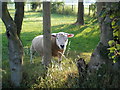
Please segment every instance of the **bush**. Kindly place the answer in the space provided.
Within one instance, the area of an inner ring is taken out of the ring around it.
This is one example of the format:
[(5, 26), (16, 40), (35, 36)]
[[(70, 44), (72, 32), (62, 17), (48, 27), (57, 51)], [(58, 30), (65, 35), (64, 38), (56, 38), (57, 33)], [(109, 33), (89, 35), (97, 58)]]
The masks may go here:
[(76, 11), (74, 11), (76, 10), (72, 11), (72, 7), (64, 5), (64, 2), (53, 2), (51, 5), (51, 13), (54, 13), (68, 15), (76, 15)]
[(64, 2), (52, 2), (51, 5), (51, 11), (52, 13), (56, 13), (57, 12), (57, 8), (58, 8), (64, 5)]
[(72, 12), (72, 8), (70, 6), (66, 6), (63, 12), (63, 14), (68, 15), (76, 15), (76, 11), (74, 9)]
[(34, 12), (36, 10), (38, 6), (41, 7), (41, 2), (31, 2), (31, 8)]

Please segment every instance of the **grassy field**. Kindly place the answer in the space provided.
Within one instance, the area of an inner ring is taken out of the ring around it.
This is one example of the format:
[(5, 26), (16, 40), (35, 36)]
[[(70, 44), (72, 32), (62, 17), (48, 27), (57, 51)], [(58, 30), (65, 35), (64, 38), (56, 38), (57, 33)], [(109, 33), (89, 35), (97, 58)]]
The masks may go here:
[[(75, 88), (79, 87), (78, 77), (78, 73), (76, 65), (76, 60), (81, 57), (85, 58), (86, 62), (88, 63), (90, 59), (90, 56), (99, 41), (99, 27), (96, 19), (91, 16), (85, 16), (85, 25), (80, 26), (72, 25), (76, 20), (76, 16), (72, 15), (66, 15), (52, 14), (51, 17), (51, 31), (54, 32), (63, 32), (72, 33), (75, 35), (74, 37), (69, 39), (69, 44), (65, 53), (66, 59), (63, 58), (62, 65), (63, 70), (61, 72), (57, 66), (57, 62), (54, 63), (52, 68), (49, 68), (48, 71), (47, 75), (45, 77), (45, 71), (42, 65), (41, 64), (41, 57), (37, 55), (36, 55), (34, 60), (35, 62), (34, 64), (30, 64), (30, 60), (29, 50), (31, 43), (32, 39), (36, 36), (42, 34), (43, 27), (42, 24), (43, 24), (42, 19), (42, 13), (40, 12), (25, 12), (25, 16), (24, 18), (22, 30), (21, 35), (22, 42), (24, 47), (24, 52), (25, 52), (24, 56), (23, 75), (22, 87), (39, 88), (45, 88), (49, 87), (54, 88)], [(10, 74), (7, 49), (7, 39), (5, 33), (5, 28), (3, 24), (2, 31), (2, 71), (3, 87), (11, 87), (10, 82)], [(15, 11), (11, 10), (11, 14), (13, 17), (14, 12)]]

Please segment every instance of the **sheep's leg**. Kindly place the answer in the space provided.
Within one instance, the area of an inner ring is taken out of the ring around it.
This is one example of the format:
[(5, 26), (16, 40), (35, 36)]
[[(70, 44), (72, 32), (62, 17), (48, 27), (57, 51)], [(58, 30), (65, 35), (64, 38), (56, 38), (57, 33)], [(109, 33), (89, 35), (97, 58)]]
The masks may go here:
[(42, 56), (42, 64), (44, 64), (44, 56)]
[(31, 50), (30, 52), (30, 63), (32, 64), (33, 63), (32, 58), (33, 60), (33, 55)]
[(56, 67), (55, 66), (55, 62), (52, 57), (51, 61), (52, 65), (52, 68)]
[(32, 46), (31, 45), (30, 52), (30, 62), (31, 64), (34, 63), (33, 60), (33, 56), (35, 52), (35, 51), (32, 50)]
[(62, 57), (63, 56), (59, 55), (58, 60), (59, 69), (62, 70), (63, 70), (62, 67), (61, 63), (62, 59)]

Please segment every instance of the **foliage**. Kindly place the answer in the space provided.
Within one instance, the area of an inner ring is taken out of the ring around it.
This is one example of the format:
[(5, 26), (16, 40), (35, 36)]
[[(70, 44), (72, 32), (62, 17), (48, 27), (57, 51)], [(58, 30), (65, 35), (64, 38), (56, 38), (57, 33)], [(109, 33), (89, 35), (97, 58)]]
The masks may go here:
[(90, 11), (91, 9), (93, 13), (93, 17), (97, 11), (96, 3), (94, 3), (90, 5)]
[(64, 2), (52, 2), (51, 5), (51, 12), (53, 13), (57, 12), (57, 10), (59, 7), (64, 5)]
[(120, 8), (119, 10), (120, 6), (120, 2), (116, 3), (109, 3), (109, 4), (106, 8), (106, 5), (101, 12), (100, 15), (100, 16), (104, 18), (104, 17), (109, 16), (111, 18), (112, 22), (110, 23), (113, 30), (113, 40), (110, 40), (108, 43), (110, 47), (108, 49), (110, 52), (108, 55), (110, 59), (112, 59), (114, 63), (120, 60), (120, 40), (119, 36), (120, 28)]
[(41, 2), (31, 2), (31, 8), (34, 12), (36, 10), (39, 5), (39, 9), (41, 6)]
[(115, 54), (113, 55), (112, 56), (112, 60), (113, 58), (114, 62), (118, 62), (116, 61), (120, 60), (120, 41), (119, 34), (118, 34), (120, 31), (120, 18), (115, 18), (112, 23), (112, 28), (114, 29), (113, 34), (114, 38), (114, 42), (111, 43), (113, 44), (109, 44), (111, 48), (110, 49), (111, 54)]
[(72, 7), (69, 6), (64, 4), (64, 2), (52, 2), (51, 5), (51, 13), (54, 13), (68, 15), (76, 15), (76, 11), (75, 8), (72, 12)]
[(107, 49), (110, 50), (109, 57), (111, 58), (111, 60), (112, 58), (114, 63), (120, 60), (120, 40), (119, 36), (120, 28), (120, 8), (119, 10), (120, 6), (120, 2), (118, 3), (112, 3), (111, 7), (107, 8), (105, 15), (108, 14), (112, 20), (111, 24), (113, 31), (113, 35), (114, 39), (109, 41), (109, 45), (111, 47)]

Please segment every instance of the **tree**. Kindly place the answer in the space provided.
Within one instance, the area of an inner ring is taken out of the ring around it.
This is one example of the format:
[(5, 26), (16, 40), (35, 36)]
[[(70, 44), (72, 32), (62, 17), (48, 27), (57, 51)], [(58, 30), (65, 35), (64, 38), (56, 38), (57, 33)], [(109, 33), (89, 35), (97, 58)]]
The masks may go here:
[[(90, 11), (94, 12), (93, 13), (93, 18), (95, 16), (96, 12), (96, 3), (89, 5), (89, 10), (88, 15), (90, 15)], [(101, 8), (100, 7), (100, 9), (101, 9)]]
[[(97, 14), (100, 27), (100, 32), (101, 30), (100, 36), (100, 40), (96, 48), (92, 54), (91, 57), (90, 61), (87, 65), (81, 57), (77, 62), (77, 65), (79, 73), (81, 86), (85, 87), (86, 85), (84, 84), (88, 83), (90, 84), (87, 84), (87, 87), (113, 87), (118, 88), (119, 86), (120, 68), (120, 41), (119, 37), (120, 23), (120, 9), (119, 11), (120, 5), (120, 1), (119, 3), (107, 2), (97, 2)], [(100, 83), (95, 83), (98, 82)]]
[[(109, 43), (108, 45), (109, 40), (112, 40), (113, 38), (113, 32), (111, 24), (112, 21), (109, 16), (109, 13), (103, 17), (98, 18), (98, 19), (100, 23), (100, 32), (101, 30), (100, 40), (96, 48), (92, 54), (89, 64), (88, 63), (89, 69), (93, 70), (99, 68), (100, 65), (101, 67), (101, 64), (105, 64), (106, 63), (107, 65), (111, 64), (111, 61), (108, 56), (109, 52), (108, 47), (109, 49)], [(103, 12), (105, 8), (104, 9), (104, 4), (107, 8), (108, 6), (109, 8), (111, 3), (107, 2), (106, 3), (104, 2), (105, 3), (101, 2), (97, 2), (97, 11), (98, 9), (97, 13), (100, 14), (100, 10), (102, 14), (102, 10)]]
[(75, 25), (83, 25), (84, 23), (84, 9), (83, 0), (78, 0), (78, 8), (77, 21), (76, 20)]
[(38, 6), (40, 10), (41, 7), (41, 4), (43, 3), (40, 2), (31, 2), (31, 8), (34, 12), (37, 8)]
[(43, 53), (44, 55), (43, 59), (43, 63), (45, 66), (49, 66), (48, 65), (51, 61), (51, 22), (50, 18), (51, 20), (50, 15), (50, 2), (46, 2), (48, 1), (44, 2), (43, 3), (43, 28), (44, 38), (43, 36), (44, 41), (43, 39), (44, 44), (44, 48), (43, 51), (44, 49)]
[(22, 24), (23, 19), (24, 15), (24, 2), (15, 2), (15, 8), (16, 8), (14, 20), (12, 18), (10, 15), (10, 14), (7, 8), (7, 2), (0, 2), (2, 5), (2, 16), (1, 18), (5, 25), (6, 29), (6, 33), (8, 41), (8, 47), (9, 61), (11, 73), (11, 82), (15, 87), (20, 86), (20, 84), (22, 80), (22, 71), (23, 55), (23, 47), (20, 39), (20, 35)]

